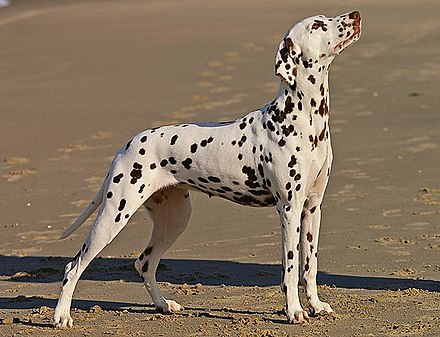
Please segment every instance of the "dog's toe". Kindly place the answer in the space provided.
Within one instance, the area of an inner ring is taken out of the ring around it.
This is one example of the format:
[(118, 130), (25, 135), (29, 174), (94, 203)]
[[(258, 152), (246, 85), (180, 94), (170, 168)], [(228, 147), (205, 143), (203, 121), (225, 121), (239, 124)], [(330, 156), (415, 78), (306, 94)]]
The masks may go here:
[(59, 329), (63, 329), (68, 327), (72, 327), (73, 325), (73, 319), (69, 316), (71, 315), (63, 315), (59, 317), (55, 317), (54, 322), (54, 327)]
[(331, 307), (328, 303), (323, 302), (319, 300), (312, 303), (311, 301), (309, 304), (309, 310), (312, 315), (316, 315), (321, 312), (331, 313), (333, 311)]
[(293, 324), (301, 324), (308, 323), (310, 320), (308, 315), (307, 312), (301, 309), (294, 312), (293, 315), (291, 315), (287, 314), (289, 322)]
[(172, 300), (165, 300), (165, 304), (162, 306), (157, 306), (157, 311), (163, 313), (172, 313), (177, 312), (185, 310), (184, 309), (180, 304)]
[(176, 312), (183, 311), (184, 309), (180, 304), (172, 300), (166, 300), (166, 302), (168, 305), (168, 312)]

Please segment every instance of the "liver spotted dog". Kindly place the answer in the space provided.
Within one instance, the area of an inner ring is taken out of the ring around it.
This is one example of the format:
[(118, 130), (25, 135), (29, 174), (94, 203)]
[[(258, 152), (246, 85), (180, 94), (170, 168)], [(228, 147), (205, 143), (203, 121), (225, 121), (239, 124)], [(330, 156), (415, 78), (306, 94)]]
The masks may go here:
[(174, 125), (151, 129), (140, 133), (126, 143), (116, 155), (101, 188), (91, 203), (60, 237), (65, 238), (74, 231), (102, 204), (87, 240), (73, 260), (66, 265), (60, 298), (55, 310), (54, 323), (56, 327), (73, 326), (73, 321), (70, 315), (71, 302), (75, 287), (82, 273), (94, 257), (119, 233), (139, 207), (144, 204), (155, 226), (150, 241), (135, 263), (136, 267), (159, 312), (173, 312), (184, 310), (179, 304), (162, 296), (156, 281), (156, 271), (160, 258), (185, 229), (191, 214), (189, 190), (197, 190), (212, 196), (218, 196), (243, 205), (258, 207), (276, 206), (280, 219), (282, 239), (282, 290), (285, 295), (287, 320), (292, 323), (302, 323), (309, 320), (308, 313), (301, 307), (298, 291), (298, 283), (304, 285), (310, 313), (315, 314), (321, 311), (332, 312), (331, 306), (319, 300), (316, 281), (318, 237), (321, 213), (320, 208), (330, 172), (332, 157), (329, 127), (329, 101), (328, 78), (329, 67), (335, 56), (360, 38), (361, 20), (359, 12), (355, 11), (332, 18), (320, 15), (305, 19), (291, 28), (280, 43), (275, 58), (275, 74), (280, 77), (280, 88), (274, 100), (261, 108), (231, 122)]

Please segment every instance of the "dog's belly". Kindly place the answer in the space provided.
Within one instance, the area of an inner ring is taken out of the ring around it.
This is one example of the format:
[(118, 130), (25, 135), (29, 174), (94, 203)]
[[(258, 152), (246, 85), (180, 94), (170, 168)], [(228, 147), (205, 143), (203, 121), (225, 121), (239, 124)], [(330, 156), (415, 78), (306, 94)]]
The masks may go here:
[[(174, 177), (182, 187), (203, 192), (211, 196), (217, 196), (234, 202), (243, 205), (257, 207), (275, 206), (275, 200), (268, 186), (267, 180), (262, 177), (253, 157), (250, 150), (245, 149), (239, 153), (237, 152), (232, 155), (229, 153), (224, 153), (216, 144), (212, 144), (211, 148), (202, 155), (192, 157), (191, 167), (187, 169), (177, 161)], [(182, 162), (186, 159), (181, 159)]]
[(194, 183), (190, 182), (184, 182), (179, 184), (179, 187), (186, 189), (199, 191), (205, 193), (210, 197), (215, 196), (220, 197), (241, 205), (256, 207), (268, 207), (276, 205), (275, 199), (270, 191), (265, 187), (253, 189), (247, 189), (236, 185), (222, 184), (217, 186), (204, 183)]

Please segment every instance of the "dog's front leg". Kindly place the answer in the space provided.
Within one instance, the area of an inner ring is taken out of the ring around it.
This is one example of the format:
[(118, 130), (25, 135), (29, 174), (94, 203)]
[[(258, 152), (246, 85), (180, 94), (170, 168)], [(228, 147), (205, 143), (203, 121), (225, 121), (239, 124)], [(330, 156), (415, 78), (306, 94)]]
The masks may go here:
[(300, 231), (300, 226), (301, 208), (285, 204), (278, 207), (278, 211), (280, 215), (282, 243), (282, 264), (283, 268), (282, 289), (285, 295), (286, 305), (286, 312), (287, 318), (290, 323), (304, 323), (310, 321), (307, 312), (302, 309), (299, 297), (298, 287), (299, 277), (299, 253)]
[(304, 204), (302, 216), (300, 246), (300, 257), (301, 261), (300, 266), (301, 282), (305, 289), (306, 297), (307, 295), (309, 309), (311, 314), (317, 314), (322, 311), (332, 312), (332, 309), (329, 304), (321, 301), (318, 296), (317, 285), (317, 277), (318, 263), (317, 259), (318, 253), (318, 241), (321, 216), (321, 207), (322, 197), (316, 193), (312, 193)]

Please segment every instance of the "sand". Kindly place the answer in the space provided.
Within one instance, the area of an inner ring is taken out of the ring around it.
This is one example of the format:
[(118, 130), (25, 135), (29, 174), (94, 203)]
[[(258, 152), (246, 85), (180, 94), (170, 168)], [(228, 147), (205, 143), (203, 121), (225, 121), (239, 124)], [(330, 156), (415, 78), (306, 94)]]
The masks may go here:
[[(0, 8), (0, 140), (0, 336), (32, 335), (39, 336), (440, 336), (440, 187), (438, 177), (440, 135), (439, 122), (440, 29), (438, 1), (239, 1), (37, 1), (12, 1), (11, 6)], [(187, 310), (175, 315), (157, 314), (132, 264), (147, 243), (151, 228), (142, 210), (90, 266), (78, 284), (73, 305), (74, 328), (63, 332), (52, 329), (51, 322), (65, 265), (76, 253), (91, 226), (91, 219), (65, 242), (55, 240), (95, 194), (117, 149), (136, 132), (166, 123), (231, 120), (265, 104), (274, 96), (279, 81), (273, 75), (273, 57), (280, 38), (291, 25), (305, 17), (316, 14), (335, 15), (356, 9), (362, 12), (363, 38), (334, 61), (331, 72), (331, 129), (336, 160), (325, 199), (320, 240), (319, 281), (321, 297), (332, 305), (335, 314), (313, 317), (308, 325), (298, 326), (288, 325), (283, 314), (284, 299), (280, 290), (280, 235), (276, 210), (247, 208), (193, 192), (194, 212), (188, 229), (165, 255), (158, 275), (166, 295), (180, 302)]]

